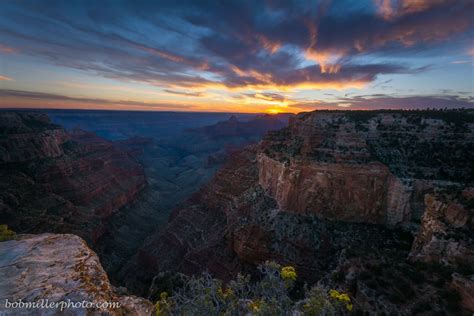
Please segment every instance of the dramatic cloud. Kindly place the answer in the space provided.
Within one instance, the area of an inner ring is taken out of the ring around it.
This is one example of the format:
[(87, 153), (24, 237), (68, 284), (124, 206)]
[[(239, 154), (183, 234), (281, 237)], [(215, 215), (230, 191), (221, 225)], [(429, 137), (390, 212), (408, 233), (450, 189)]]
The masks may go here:
[[(435, 0), (289, 1), (284, 0), (248, 1), (237, 0), (219, 1), (76, 1), (71, 2), (22, 0), (0, 2), (0, 37), (0, 57), (11, 58), (17, 55), (27, 56), (67, 69), (73, 69), (112, 80), (155, 87), (168, 94), (189, 99), (207, 97), (209, 91), (231, 94), (240, 93), (255, 100), (270, 101), (256, 96), (287, 91), (364, 88), (382, 76), (416, 75), (437, 66), (424, 61), (423, 57), (447, 54), (451, 51), (462, 52), (472, 51), (474, 0)], [(465, 56), (445, 63), (455, 65), (459, 61), (467, 61)]]
[(445, 4), (454, 3), (456, 0), (374, 0), (374, 1), (378, 7), (379, 14), (384, 18), (388, 20), (392, 20), (399, 17), (409, 14), (411, 14), (426, 10), (433, 7), (440, 6)]

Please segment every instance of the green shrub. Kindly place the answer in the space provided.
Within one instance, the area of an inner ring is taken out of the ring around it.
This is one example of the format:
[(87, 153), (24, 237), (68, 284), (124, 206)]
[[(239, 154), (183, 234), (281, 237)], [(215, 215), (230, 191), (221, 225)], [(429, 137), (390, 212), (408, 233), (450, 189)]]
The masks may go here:
[(5, 241), (11, 240), (15, 238), (16, 234), (15, 232), (7, 228), (9, 227), (3, 223), (1, 226), (0, 224), (0, 242)]
[(305, 302), (303, 305), (303, 309), (304, 315), (313, 316), (323, 315), (328, 314), (334, 314), (335, 312), (334, 306), (331, 303), (327, 298), (327, 294), (322, 290), (318, 288), (313, 287), (308, 294)]
[(156, 304), (156, 316), (177, 315), (214, 315), (218, 316), (224, 315), (332, 315), (346, 311), (352, 311), (351, 299), (346, 293), (314, 287), (307, 292), (302, 300), (295, 301), (290, 298), (289, 293), (294, 286), (298, 276), (295, 268), (291, 266), (283, 267), (274, 262), (267, 262), (257, 267), (261, 274), (260, 280), (251, 283), (249, 276), (238, 275), (236, 279), (224, 285), (222, 281), (214, 278), (208, 273), (204, 273), (199, 277), (187, 277), (182, 287), (174, 290), (172, 296), (165, 292), (161, 294)]

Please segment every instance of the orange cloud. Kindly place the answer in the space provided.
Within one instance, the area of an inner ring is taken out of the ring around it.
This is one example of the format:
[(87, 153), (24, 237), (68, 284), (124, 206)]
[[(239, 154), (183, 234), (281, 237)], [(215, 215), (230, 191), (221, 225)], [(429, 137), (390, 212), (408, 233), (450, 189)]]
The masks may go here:
[(337, 73), (341, 69), (341, 65), (336, 62), (345, 54), (339, 53), (333, 53), (333, 54), (326, 52), (318, 52), (309, 48), (305, 53), (305, 59), (310, 60), (317, 62), (320, 67), (321, 74), (327, 73), (332, 74)]
[(271, 82), (260, 84), (246, 84), (235, 86), (228, 86), (222, 83), (213, 82), (211, 83), (199, 83), (185, 87), (177, 85), (170, 86), (177, 89), (184, 88), (191, 90), (199, 91), (214, 90), (223, 90), (233, 92), (243, 92), (251, 90), (258, 91), (258, 92), (265, 91), (290, 92), (297, 90), (320, 90), (324, 89), (341, 90), (353, 88), (360, 89), (366, 86), (371, 80), (348, 80), (346, 81), (338, 80), (322, 82), (303, 81), (292, 84), (280, 84)]
[(0, 52), (7, 53), (7, 54), (11, 54), (17, 52), (16, 49), (13, 48), (2, 44), (0, 44)]
[(337, 52), (319, 51), (316, 47), (318, 39), (318, 27), (313, 23), (308, 21), (305, 23), (308, 29), (310, 38), (309, 39), (309, 45), (305, 52), (305, 58), (312, 61), (316, 62), (320, 67), (321, 73), (337, 73), (341, 69), (341, 65), (336, 62), (346, 54), (341, 51)]
[(272, 75), (270, 74), (262, 73), (256, 70), (250, 69), (252, 70), (242, 70), (239, 68), (235, 66), (231, 66), (231, 70), (237, 75), (240, 77), (249, 77), (254, 78), (259, 81), (267, 84), (271, 84), (273, 81)]
[(262, 46), (268, 51), (272, 54), (276, 53), (281, 47), (282, 46), (281, 43), (277, 42), (273, 42), (269, 40), (269, 39), (262, 35), (257, 35), (257, 38)]
[(379, 15), (380, 15), (386, 19), (391, 19), (394, 14), (394, 10), (392, 6), (392, 1), (390, 0), (374, 0), (375, 3), (377, 7)]
[(450, 2), (454, 2), (451, 0), (373, 0), (376, 5), (380, 16), (387, 20), (392, 20), (406, 15), (424, 11), (433, 7)]
[(1, 76), (0, 74), (0, 81), (11, 81), (14, 79), (5, 76)]

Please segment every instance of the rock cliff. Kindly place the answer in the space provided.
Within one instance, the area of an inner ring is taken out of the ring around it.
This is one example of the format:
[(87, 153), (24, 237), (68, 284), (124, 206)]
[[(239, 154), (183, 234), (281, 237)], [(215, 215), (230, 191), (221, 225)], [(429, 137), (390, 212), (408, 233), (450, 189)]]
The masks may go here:
[(473, 123), (469, 121), (462, 122), (461, 114), (457, 117), (459, 121), (427, 112), (423, 114), (407, 113), (348, 112), (344, 113), (319, 112), (299, 115), (291, 119), (289, 128), (269, 134), (262, 143), (258, 157), (259, 183), (269, 196), (275, 199), (282, 210), (348, 221), (394, 225), (418, 220), (423, 211), (423, 195), (434, 188), (472, 181), (473, 168), (472, 164), (474, 144)]
[(0, 222), (8, 225), (20, 233), (65, 232), (78, 234), (89, 241), (94, 242), (102, 233), (104, 229), (103, 223), (112, 213), (133, 200), (136, 195), (146, 184), (143, 168), (128, 154), (107, 141), (93, 134), (77, 130), (68, 133), (62, 127), (52, 124), (45, 114), (18, 112), (1, 112), (0, 117)]
[[(96, 254), (88, 248), (85, 242), (77, 236), (68, 234), (63, 235), (47, 234), (39, 235), (20, 235), (18, 240), (0, 242), (0, 296), (2, 300), (0, 304), (0, 314), (5, 315), (90, 315), (94, 314), (121, 315), (152, 315), (155, 307), (147, 300), (133, 296), (118, 295), (109, 282)], [(75, 303), (86, 301), (94, 304), (117, 303), (121, 306), (108, 306), (88, 308), (65, 308), (63, 312), (58, 308), (7, 308), (5, 299), (11, 303), (21, 301), (25, 303), (41, 302), (42, 299), (50, 302), (71, 302)]]

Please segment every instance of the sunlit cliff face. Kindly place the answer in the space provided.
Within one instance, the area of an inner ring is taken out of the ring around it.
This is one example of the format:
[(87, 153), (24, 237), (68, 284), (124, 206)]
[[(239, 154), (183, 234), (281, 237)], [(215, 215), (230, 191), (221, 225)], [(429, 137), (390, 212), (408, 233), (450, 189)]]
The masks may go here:
[(79, 1), (73, 5), (65, 2), (5, 1), (0, 3), (0, 107), (94, 108), (107, 109), (248, 112), (296, 112), (322, 108), (367, 109), (376, 108), (473, 107), (473, 70), (472, 47), (474, 24), (471, 14), (474, 9), (474, 2), (467, 0), (443, 0), (283, 1), (266, 1), (229, 1), (214, 3), (206, 1), (160, 2), (114, 1), (110, 3)]

